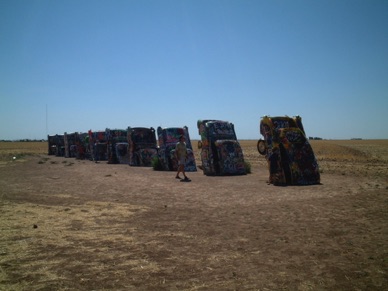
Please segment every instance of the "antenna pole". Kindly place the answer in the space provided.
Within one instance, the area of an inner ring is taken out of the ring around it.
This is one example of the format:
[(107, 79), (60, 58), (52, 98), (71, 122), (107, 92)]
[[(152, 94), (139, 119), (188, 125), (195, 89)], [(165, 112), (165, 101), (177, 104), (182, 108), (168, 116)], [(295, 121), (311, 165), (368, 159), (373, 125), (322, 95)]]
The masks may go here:
[(48, 112), (47, 103), (46, 106), (46, 138), (48, 135)]

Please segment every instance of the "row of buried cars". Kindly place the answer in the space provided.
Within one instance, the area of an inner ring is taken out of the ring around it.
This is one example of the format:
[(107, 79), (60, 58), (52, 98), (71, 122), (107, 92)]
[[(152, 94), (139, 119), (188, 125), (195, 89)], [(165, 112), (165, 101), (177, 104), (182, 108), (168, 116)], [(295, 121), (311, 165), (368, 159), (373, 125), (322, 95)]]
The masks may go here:
[[(83, 133), (76, 132), (52, 135), (48, 135), (48, 154), (69, 158), (86, 159), (97, 161), (106, 161), (113, 164), (127, 164), (131, 166), (151, 167), (157, 162), (161, 170), (177, 171), (178, 163), (175, 153), (175, 147), (181, 135), (185, 137), (188, 151), (187, 162), (185, 168), (187, 172), (197, 171), (196, 163), (188, 128), (185, 126), (181, 127), (158, 128), (132, 127), (125, 129), (108, 129), (101, 131), (90, 131)], [(308, 185), (320, 183), (320, 175), (317, 160), (303, 128), (301, 117), (297, 116), (293, 117), (284, 116), (278, 117), (263, 116), (260, 123), (260, 132), (264, 138), (258, 141), (257, 146), (258, 152), (265, 157), (268, 163), (269, 177), (269, 183), (276, 185)], [(208, 176), (221, 175), (243, 175), (247, 173), (247, 164), (244, 160), (243, 151), (238, 141), (233, 123), (219, 120), (198, 120), (197, 125), (200, 138), (198, 142), (198, 147), (202, 164), (199, 168)]]

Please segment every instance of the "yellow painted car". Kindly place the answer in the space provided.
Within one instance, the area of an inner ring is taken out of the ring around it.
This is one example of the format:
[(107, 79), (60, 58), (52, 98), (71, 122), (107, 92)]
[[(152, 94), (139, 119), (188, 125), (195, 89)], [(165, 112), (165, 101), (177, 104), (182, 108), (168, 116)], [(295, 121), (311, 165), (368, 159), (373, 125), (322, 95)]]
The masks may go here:
[(320, 183), (320, 176), (319, 167), (311, 145), (306, 137), (300, 116), (290, 117), (286, 116), (282, 117), (273, 117), (265, 116), (261, 119), (260, 126), (260, 132), (263, 136), (265, 140), (259, 140), (257, 146), (259, 153), (265, 156), (268, 163), (269, 175), (269, 183), (276, 185), (308, 185)]

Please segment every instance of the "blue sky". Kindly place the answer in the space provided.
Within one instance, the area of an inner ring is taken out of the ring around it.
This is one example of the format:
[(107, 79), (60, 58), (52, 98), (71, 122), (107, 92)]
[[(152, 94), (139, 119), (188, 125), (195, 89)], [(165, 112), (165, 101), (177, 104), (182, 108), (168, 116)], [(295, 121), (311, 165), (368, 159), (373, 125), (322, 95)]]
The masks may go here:
[(162, 127), (187, 125), (192, 139), (199, 139), (196, 123), (198, 119), (220, 119), (234, 122), (238, 139), (260, 139), (259, 124), (261, 116), (301, 115), (307, 135), (331, 139), (363, 138), (368, 139), (388, 139), (388, 1), (370, 0), (283, 1), (211, 0), (141, 0), (136, 1), (66, 0), (1, 0), (0, 5), (0, 139), (45, 138), (47, 134), (115, 128), (125, 128), (129, 126)]

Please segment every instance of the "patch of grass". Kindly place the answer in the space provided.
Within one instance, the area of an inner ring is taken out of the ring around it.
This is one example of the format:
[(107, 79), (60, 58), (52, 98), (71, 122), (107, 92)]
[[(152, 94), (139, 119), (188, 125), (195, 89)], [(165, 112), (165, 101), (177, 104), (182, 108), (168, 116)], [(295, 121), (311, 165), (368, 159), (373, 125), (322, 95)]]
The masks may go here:
[(49, 158), (43, 158), (37, 162), (39, 163), (37, 164), (43, 164), (47, 162), (47, 161), (51, 159)]
[(9, 161), (16, 157), (16, 160), (24, 158), (27, 156), (43, 154), (47, 154), (47, 142), (0, 142), (0, 161)]
[(246, 171), (247, 174), (251, 174), (251, 166), (250, 162), (246, 161), (244, 161), (244, 164)]
[(159, 171), (163, 171), (163, 166), (161, 160), (160, 161), (159, 157), (154, 157), (151, 163), (154, 170)]

